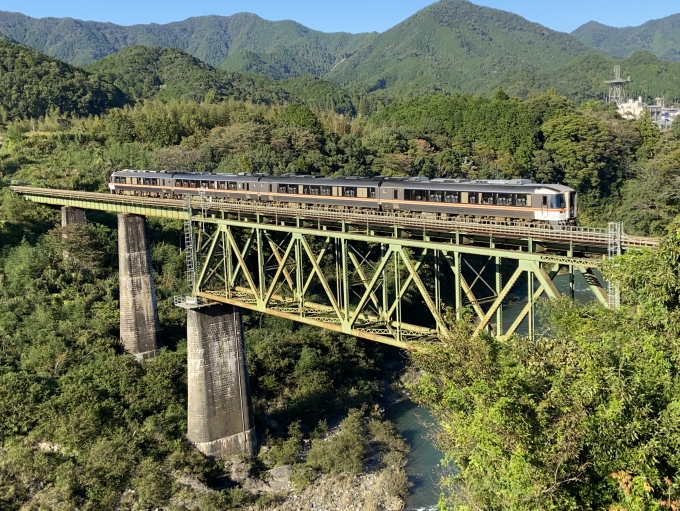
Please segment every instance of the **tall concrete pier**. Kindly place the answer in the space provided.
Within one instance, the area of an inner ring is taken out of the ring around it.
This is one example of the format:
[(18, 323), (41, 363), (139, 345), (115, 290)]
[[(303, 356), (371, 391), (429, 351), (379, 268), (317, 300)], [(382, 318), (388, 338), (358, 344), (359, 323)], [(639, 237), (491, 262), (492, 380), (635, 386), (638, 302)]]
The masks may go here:
[(156, 295), (146, 225), (146, 217), (127, 214), (118, 214), (118, 237), (120, 296), (120, 335), (126, 351), (135, 355), (139, 359), (153, 358), (159, 349), (157, 338), (159, 326)]
[(240, 308), (225, 304), (188, 309), (187, 324), (188, 358), (188, 437), (203, 454), (210, 456), (224, 457), (240, 454), (255, 455), (256, 441), (248, 379), (242, 321)]
[(64, 227), (74, 224), (79, 224), (83, 225), (86, 224), (86, 215), (84, 210), (68, 206), (62, 206), (61, 209), (61, 226)]

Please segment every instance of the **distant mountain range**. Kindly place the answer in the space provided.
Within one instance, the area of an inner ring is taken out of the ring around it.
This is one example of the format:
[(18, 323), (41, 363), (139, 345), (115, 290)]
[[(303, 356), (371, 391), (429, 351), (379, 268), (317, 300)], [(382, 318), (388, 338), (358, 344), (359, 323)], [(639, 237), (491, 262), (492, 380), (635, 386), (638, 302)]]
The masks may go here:
[[(227, 17), (215, 16), (198, 17), (175, 23), (126, 26), (64, 18), (32, 18), (22, 14), (0, 11), (0, 35), (76, 66), (84, 67), (100, 80), (111, 83), (132, 99), (202, 99), (211, 89), (216, 97), (279, 102), (297, 98), (314, 106), (353, 114), (359, 102), (366, 103), (368, 95), (381, 89), (393, 98), (432, 92), (460, 92), (488, 94), (501, 85), (510, 93), (523, 96), (552, 87), (576, 100), (601, 97), (606, 91), (603, 81), (611, 76), (615, 63), (621, 64), (623, 73), (633, 75), (632, 93), (648, 96), (665, 95), (669, 100), (680, 99), (680, 63), (669, 62), (680, 60), (680, 15), (650, 22), (635, 28), (617, 29), (591, 22), (576, 30), (572, 35), (552, 30), (505, 11), (481, 7), (464, 0), (439, 0), (384, 33), (349, 34), (316, 32), (292, 21), (269, 22), (247, 12)], [(604, 52), (627, 60), (616, 62)]]
[(647, 50), (661, 59), (671, 61), (680, 61), (680, 13), (660, 19), (648, 21), (640, 26), (619, 28), (607, 26), (594, 21), (585, 24), (574, 31), (572, 35), (587, 45), (606, 52), (616, 58), (627, 58), (636, 51)]

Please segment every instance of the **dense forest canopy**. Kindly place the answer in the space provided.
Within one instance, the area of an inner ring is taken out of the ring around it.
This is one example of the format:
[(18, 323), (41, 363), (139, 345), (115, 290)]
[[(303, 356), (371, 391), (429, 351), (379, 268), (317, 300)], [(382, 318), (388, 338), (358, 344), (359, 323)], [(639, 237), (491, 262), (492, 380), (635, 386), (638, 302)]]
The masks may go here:
[(604, 25), (594, 21), (589, 22), (576, 29), (571, 34), (587, 45), (604, 51), (616, 58), (626, 58), (635, 52), (641, 50), (649, 51), (661, 59), (669, 61), (680, 61), (680, 13), (663, 18), (648, 21), (639, 26), (618, 28)]
[[(280, 80), (312, 75), (353, 91), (384, 91), (395, 97), (436, 92), (459, 92), (490, 95), (498, 86), (522, 98), (552, 87), (576, 101), (601, 98), (607, 91), (604, 80), (611, 78), (613, 66), (619, 62), (634, 79), (632, 94), (648, 97), (664, 96), (670, 101), (680, 98), (677, 88), (680, 74), (672, 48), (678, 36), (673, 17), (647, 23), (625, 36), (627, 44), (617, 46), (608, 35), (587, 35), (589, 24), (575, 32), (588, 46), (572, 35), (557, 32), (507, 12), (479, 6), (464, 0), (441, 0), (423, 9), (386, 32), (369, 34), (321, 33), (290, 21), (270, 22), (246, 12), (227, 17), (205, 16), (165, 25), (135, 25), (130, 27), (70, 19), (49, 18), (35, 19), (16, 13), (0, 12), (0, 34), (76, 66), (90, 65), (136, 98), (147, 97), (163, 84), (168, 86), (159, 97), (198, 99), (212, 87), (218, 96), (247, 98), (243, 85), (255, 88), (254, 96), (269, 94), (260, 89), (275, 87), (266, 81), (246, 79), (234, 72)], [(174, 50), (167, 53), (126, 49), (138, 45)], [(632, 55), (641, 50), (654, 54), (661, 61)], [(588, 47), (602, 45), (614, 58)], [(175, 52), (180, 49), (201, 62), (195, 61)], [(141, 66), (145, 68), (139, 78), (131, 74)], [(623, 53), (609, 51), (616, 47), (624, 48)], [(120, 59), (107, 58), (122, 51)], [(205, 64), (230, 73), (221, 74)], [(154, 57), (160, 62), (145, 62)]]
[[(545, 307), (544, 320), (549, 336), (533, 341), (470, 336), (471, 323), (451, 321), (452, 337), (440, 345), (415, 352), (410, 364), (418, 371), (412, 394), (435, 412), (438, 445), (459, 471), (442, 481), (442, 505), (461, 510), (606, 509), (641, 511), (677, 508), (680, 462), (678, 455), (680, 388), (678, 384), (680, 257), (680, 122), (671, 130), (657, 130), (646, 111), (638, 122), (621, 119), (614, 106), (596, 101), (599, 81), (613, 61), (588, 53), (561, 70), (565, 54), (553, 56), (555, 87), (535, 69), (514, 70), (522, 90), (495, 88), (482, 96), (442, 90), (431, 82), (404, 81), (404, 96), (379, 90), (385, 83), (346, 89), (313, 75), (278, 81), (219, 70), (178, 49), (134, 46), (94, 63), (84, 71), (11, 42), (0, 42), (0, 81), (10, 93), (0, 97), (0, 396), (0, 502), (2, 510), (69, 508), (92, 509), (150, 508), (223, 510), (275, 504), (225, 486), (225, 465), (201, 456), (186, 440), (186, 351), (184, 313), (173, 305), (172, 296), (186, 292), (184, 255), (175, 246), (183, 225), (170, 221), (150, 221), (151, 243), (164, 350), (153, 362), (140, 364), (122, 354), (119, 342), (115, 217), (92, 212), (89, 225), (58, 228), (58, 212), (23, 201), (6, 188), (13, 179), (50, 187), (104, 191), (111, 172), (125, 168), (336, 175), (392, 175), (483, 178), (523, 178), (570, 185), (579, 191), (580, 223), (591, 227), (622, 220), (625, 233), (666, 237), (658, 250), (628, 254), (606, 266), (606, 275), (622, 287), (625, 305), (620, 311), (561, 303)], [(403, 468), (406, 446), (374, 406), (384, 389), (385, 370), (403, 355), (351, 338), (254, 314), (246, 316), (246, 339), (256, 422), (266, 447), (249, 468), (255, 475), (272, 466), (291, 464), (295, 483), (303, 486), (323, 474), (356, 475), (370, 462), (386, 471), (390, 493), (402, 497), (408, 485)], [(676, 65), (639, 52), (623, 63), (653, 88), (669, 82), (665, 94), (674, 94)], [(419, 16), (436, 27), (452, 21), (431, 16), (465, 7), (474, 11), (467, 27), (483, 42), (479, 22), (512, 28), (497, 12), (444, 2)], [(339, 52), (350, 44), (351, 37), (339, 34), (333, 43)], [(322, 68), (332, 60), (316, 53), (312, 60)], [(289, 24), (302, 46), (308, 34)], [(491, 48), (486, 43), (469, 48), (478, 54)], [(259, 57), (262, 65), (274, 66), (273, 56)], [(332, 425), (339, 434), (323, 440)], [(581, 51), (567, 43), (565, 53)]]

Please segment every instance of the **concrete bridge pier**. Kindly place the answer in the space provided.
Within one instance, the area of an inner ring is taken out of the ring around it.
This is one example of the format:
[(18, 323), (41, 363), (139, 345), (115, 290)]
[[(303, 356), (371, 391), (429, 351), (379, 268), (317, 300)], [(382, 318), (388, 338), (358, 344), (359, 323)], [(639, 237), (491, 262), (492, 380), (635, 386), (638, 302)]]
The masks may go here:
[(118, 241), (120, 292), (120, 336), (126, 351), (136, 356), (139, 360), (153, 358), (159, 350), (157, 336), (159, 329), (157, 302), (147, 232), (146, 217), (128, 214), (118, 214)]
[(84, 210), (68, 206), (62, 206), (61, 209), (61, 226), (64, 227), (74, 224), (78, 224), (82, 225), (86, 224), (86, 215)]
[(249, 386), (241, 312), (240, 308), (225, 304), (215, 304), (210, 306), (187, 308), (188, 376), (188, 437), (203, 454), (223, 458), (239, 454), (254, 455), (256, 450), (256, 440)]

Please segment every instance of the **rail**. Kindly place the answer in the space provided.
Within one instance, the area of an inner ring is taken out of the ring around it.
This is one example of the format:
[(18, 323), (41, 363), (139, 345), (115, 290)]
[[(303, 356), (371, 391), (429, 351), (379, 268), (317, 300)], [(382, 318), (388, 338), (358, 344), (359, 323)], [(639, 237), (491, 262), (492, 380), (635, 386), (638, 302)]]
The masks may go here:
[[(192, 208), (208, 211), (222, 211), (231, 214), (261, 215), (267, 217), (300, 218), (306, 221), (343, 222), (353, 225), (382, 226), (423, 231), (458, 232), (468, 235), (480, 235), (498, 238), (533, 239), (542, 241), (589, 245), (605, 247), (609, 245), (612, 234), (608, 229), (570, 226), (539, 226), (520, 223), (469, 219), (442, 219), (401, 211), (387, 211), (369, 210), (355, 211), (328, 206), (308, 206), (292, 207), (288, 205), (251, 201), (222, 199), (211, 197), (192, 196), (190, 200)], [(22, 195), (59, 198), (172, 209), (179, 211), (187, 209), (187, 201), (182, 199), (168, 199), (90, 192), (17, 186), (11, 186), (12, 191)], [(623, 249), (653, 247), (659, 243), (658, 239), (622, 234), (621, 243)]]

